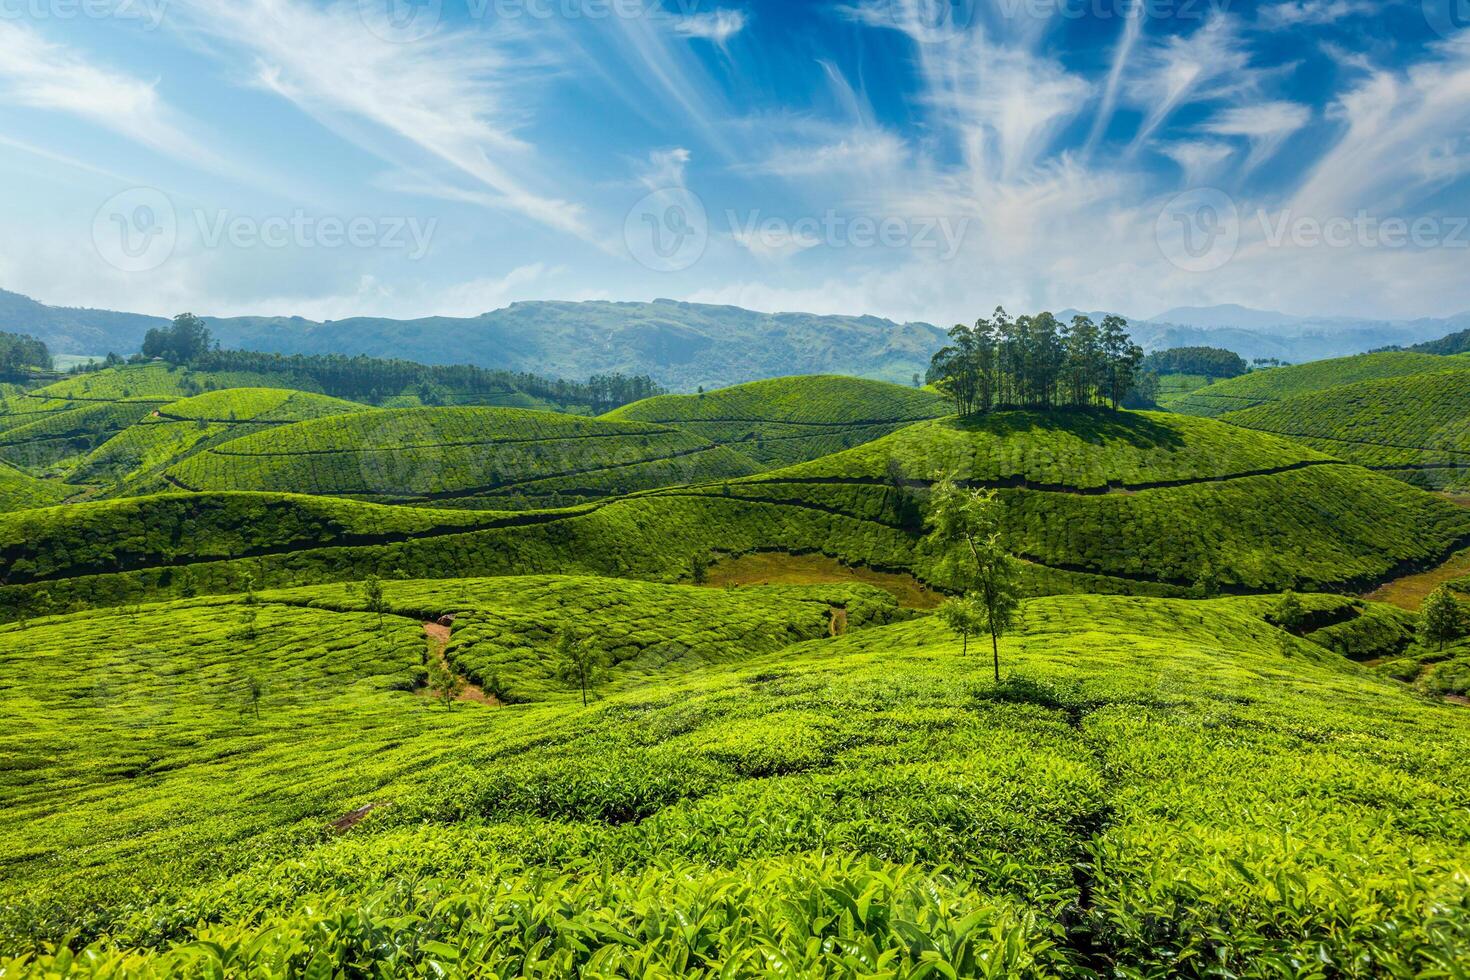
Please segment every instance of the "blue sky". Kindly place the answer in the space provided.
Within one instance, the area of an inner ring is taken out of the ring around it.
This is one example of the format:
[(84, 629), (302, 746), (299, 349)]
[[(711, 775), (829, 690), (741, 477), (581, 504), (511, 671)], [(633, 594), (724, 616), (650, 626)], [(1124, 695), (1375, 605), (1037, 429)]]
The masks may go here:
[(346, 315), (472, 315), (516, 300), (669, 297), (777, 310), (859, 313), (950, 323), (994, 308), (1110, 308), (1145, 317), (1173, 306), (1235, 302), (1300, 314), (1408, 317), (1470, 310), (1470, 22), (1470, 0), (1227, 2), (1223, 0), (662, 0), (0, 0), (0, 285), (50, 302), (166, 313)]

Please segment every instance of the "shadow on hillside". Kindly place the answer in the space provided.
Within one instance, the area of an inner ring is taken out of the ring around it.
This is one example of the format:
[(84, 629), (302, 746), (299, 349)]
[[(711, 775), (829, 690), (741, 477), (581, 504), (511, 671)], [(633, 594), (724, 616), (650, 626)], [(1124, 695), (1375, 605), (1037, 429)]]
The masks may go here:
[(1124, 441), (1140, 449), (1180, 449), (1185, 441), (1176, 429), (1134, 412), (1116, 412), (1105, 409), (1059, 408), (1047, 411), (1029, 410), (1006, 410), (968, 419), (950, 419), (947, 424), (960, 431), (988, 433), (1000, 438), (1051, 432), (1066, 433), (1091, 443), (1100, 444), (1111, 441)]

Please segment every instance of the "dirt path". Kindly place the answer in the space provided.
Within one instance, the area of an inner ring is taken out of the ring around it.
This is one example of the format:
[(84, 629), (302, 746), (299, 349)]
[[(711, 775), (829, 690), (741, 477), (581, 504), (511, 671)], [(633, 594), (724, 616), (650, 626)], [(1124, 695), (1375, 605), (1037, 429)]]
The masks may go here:
[[(451, 626), (430, 622), (424, 622), (423, 627), (428, 643), (428, 656), (434, 658), (449, 671), (454, 669), (445, 656), (445, 650), (451, 637)], [(498, 699), (466, 680), (464, 690), (456, 700), (496, 706), (500, 705)]]

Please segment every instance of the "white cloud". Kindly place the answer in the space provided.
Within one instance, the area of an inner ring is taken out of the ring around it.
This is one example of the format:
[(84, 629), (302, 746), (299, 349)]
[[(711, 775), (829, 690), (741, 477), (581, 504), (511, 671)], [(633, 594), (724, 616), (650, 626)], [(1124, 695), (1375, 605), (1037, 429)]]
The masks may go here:
[(1177, 163), (1183, 172), (1185, 186), (1201, 186), (1212, 180), (1218, 171), (1219, 165), (1233, 155), (1234, 150), (1228, 143), (1208, 140), (1179, 140), (1160, 145), (1159, 150)]
[(638, 181), (651, 191), (681, 188), (685, 187), (685, 171), (692, 157), (691, 152), (686, 148), (677, 147), (668, 149), (651, 151), (646, 163), (640, 167)]
[(66, 113), (86, 120), (168, 156), (206, 165), (216, 162), (214, 157), (184, 131), (178, 114), (157, 93), (157, 80), (145, 80), (97, 66), (92, 58), (44, 39), (32, 29), (13, 21), (0, 19), (0, 95), (11, 105)]
[(588, 241), (596, 240), (585, 221), (583, 208), (542, 187), (549, 185), (545, 162), (514, 132), (527, 116), (507, 90), (512, 83), (524, 83), (528, 66), (511, 61), (493, 39), (443, 32), (400, 44), (367, 27), (355, 3), (319, 8), (300, 0), (195, 0), (176, 17), (226, 47), (238, 49), (252, 60), (254, 81), (394, 163), (410, 148), (491, 192), (486, 200)]
[(674, 22), (673, 29), (675, 33), (685, 37), (707, 40), (723, 48), (731, 38), (743, 31), (747, 24), (747, 16), (744, 11), (736, 9), (722, 9), (711, 12), (691, 14), (677, 18)]
[(860, 176), (891, 172), (904, 163), (907, 155), (906, 143), (890, 132), (857, 130), (834, 136), (833, 142), (820, 142), (796, 146), (779, 146), (763, 159), (740, 167), (743, 171), (791, 179), (828, 177), (841, 174)]
[(1112, 118), (1116, 107), (1119, 91), (1133, 51), (1141, 35), (1145, 18), (1142, 14), (1143, 6), (1138, 4), (1133, 15), (1126, 18), (1123, 33), (1114, 51), (1114, 55), (1086, 147), (1087, 152), (1091, 152), (1105, 133)]
[(1137, 149), (1149, 141), (1177, 110), (1197, 100), (1222, 100), (1252, 88), (1257, 80), (1248, 67), (1250, 55), (1231, 20), (1225, 14), (1217, 14), (1189, 36), (1171, 36), (1143, 50), (1125, 86), (1126, 95), (1146, 114), (1134, 138), (1133, 148)]
[(1377, 11), (1379, 5), (1373, 0), (1289, 0), (1262, 6), (1257, 13), (1257, 19), (1265, 27), (1274, 28), (1329, 24), (1357, 16), (1371, 14)]
[(1214, 116), (1202, 127), (1205, 132), (1221, 136), (1238, 136), (1248, 138), (1251, 148), (1245, 167), (1247, 172), (1271, 157), (1286, 138), (1307, 124), (1311, 117), (1311, 112), (1306, 106), (1286, 101), (1269, 101), (1227, 108)]

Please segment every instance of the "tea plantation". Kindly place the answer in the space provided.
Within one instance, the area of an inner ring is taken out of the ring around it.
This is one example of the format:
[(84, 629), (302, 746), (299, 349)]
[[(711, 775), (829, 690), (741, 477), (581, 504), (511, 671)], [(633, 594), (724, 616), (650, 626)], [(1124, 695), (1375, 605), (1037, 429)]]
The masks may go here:
[[(113, 609), (0, 627), (0, 682), (19, 722), (0, 741), (7, 762), (2, 942), (6, 975), (785, 975), (1014, 976), (1177, 975), (1296, 976), (1451, 975), (1469, 954), (1470, 715), (1420, 698), (1313, 642), (1269, 625), (1270, 598), (1191, 601), (1074, 595), (1027, 602), (1019, 631), (1001, 641), (1007, 676), (994, 685), (933, 617), (802, 640), (808, 615), (838, 601), (890, 608), (867, 590), (759, 590), (750, 595), (762, 621), (796, 626), (788, 647), (719, 622), (746, 593), (547, 579), (387, 583), (384, 617), (352, 609), (342, 589), (292, 590)], [(631, 659), (584, 709), (565, 687), (544, 703), (446, 708), (412, 689), (423, 646), (420, 619), (452, 612), (461, 648), (530, 642), (581, 619), (594, 637), (640, 615), (703, 656)]]
[(1170, 410), (1192, 415), (1216, 416), (1299, 395), (1354, 382), (1405, 377), (1427, 372), (1463, 369), (1466, 362), (1457, 358), (1403, 351), (1391, 351), (1318, 361), (1253, 372), (1214, 383), (1171, 402)]
[(575, 502), (647, 488), (747, 475), (757, 468), (742, 455), (684, 431), (646, 423), (601, 421), (547, 412), (467, 407), (387, 410), (319, 418), (240, 438), (204, 451), (168, 469), (163, 476), (177, 487), (196, 491), (227, 490), (290, 491), (397, 502), (452, 502), (456, 506), (529, 508)]
[(1470, 488), (1470, 369), (1413, 375), (1398, 379), (1347, 384), (1224, 415), (1223, 420), (1239, 426), (1284, 435), (1316, 449), (1427, 488), (1456, 490)]
[(238, 388), (212, 392), (163, 405), (80, 460), (68, 478), (74, 483), (114, 484), (118, 492), (153, 492), (170, 488), (160, 472), (189, 456), (241, 436), (293, 422), (325, 416), (370, 411), (365, 405), (305, 392), (264, 388)]
[[(1396, 602), (1446, 581), (1464, 597), (1470, 509), (1431, 489), (1456, 488), (1470, 374), (1462, 359), (1393, 353), (1256, 373), (1174, 396), (1187, 414), (1096, 409), (996, 410), (961, 421), (935, 391), (839, 377), (789, 378), (636, 402), (597, 418), (517, 407), (457, 406), (445, 391), (343, 402), (284, 376), (213, 374), (149, 362), (6, 389), (0, 401), (0, 696), (0, 978), (704, 977), (1465, 977), (1470, 946), (1470, 640), (1433, 641), (1414, 612), (1362, 597), (1378, 587)], [(987, 632), (962, 639), (932, 607), (966, 588), (976, 549), (927, 536), (946, 478), (995, 495), (996, 537), (979, 543), (1014, 557), (1020, 608), (998, 639), (998, 682)]]
[(766, 468), (818, 458), (875, 439), (914, 422), (946, 415), (952, 411), (947, 402), (934, 392), (863, 379), (835, 376), (815, 376), (758, 381), (697, 395), (662, 395), (625, 406), (604, 416), (609, 419), (669, 424), (738, 450)]

